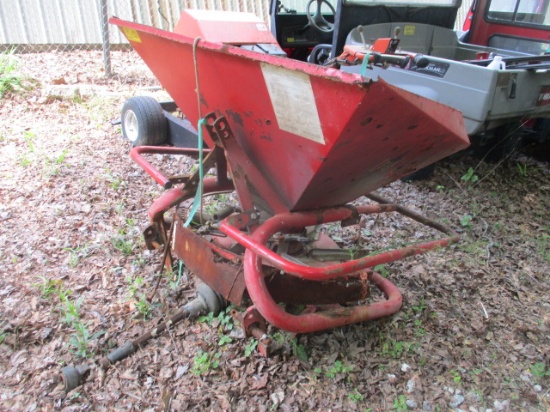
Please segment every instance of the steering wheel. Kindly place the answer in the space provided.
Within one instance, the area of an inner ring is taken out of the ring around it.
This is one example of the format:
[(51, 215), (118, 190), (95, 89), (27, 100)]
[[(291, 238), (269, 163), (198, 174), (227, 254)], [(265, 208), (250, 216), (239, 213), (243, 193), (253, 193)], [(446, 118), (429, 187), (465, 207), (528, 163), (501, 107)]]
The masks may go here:
[[(322, 15), (321, 10), (323, 3), (327, 5), (331, 11), (333, 16), (336, 14), (335, 10), (331, 3), (327, 0), (310, 0), (306, 7), (306, 14), (310, 25), (314, 27), (317, 30), (323, 33), (332, 33), (334, 29), (334, 24), (326, 20), (324, 16)], [(317, 3), (317, 7), (315, 13), (311, 13), (310, 9), (313, 3)]]
[(308, 55), (307, 61), (314, 64), (323, 65), (329, 60), (332, 49), (332, 44), (317, 44), (313, 49), (309, 56)]

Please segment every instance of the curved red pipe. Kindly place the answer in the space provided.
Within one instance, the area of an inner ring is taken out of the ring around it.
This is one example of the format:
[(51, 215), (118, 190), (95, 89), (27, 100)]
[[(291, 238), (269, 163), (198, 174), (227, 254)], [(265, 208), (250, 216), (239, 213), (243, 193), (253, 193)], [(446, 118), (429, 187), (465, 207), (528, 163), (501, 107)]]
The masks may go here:
[(247, 249), (244, 258), (244, 275), (248, 293), (254, 305), (265, 319), (278, 328), (296, 333), (309, 333), (338, 327), (346, 325), (375, 319), (396, 313), (402, 306), (402, 296), (398, 288), (388, 280), (375, 273), (369, 274), (369, 279), (387, 296), (387, 300), (370, 304), (350, 307), (342, 307), (319, 312), (294, 315), (285, 311), (272, 299), (266, 286), (261, 268), (261, 259), (251, 250)]
[(438, 240), (422, 243), (399, 249), (323, 267), (315, 267), (300, 265), (286, 259), (269, 249), (265, 245), (272, 235), (278, 232), (286, 232), (314, 225), (349, 219), (359, 214), (379, 213), (397, 210), (397, 206), (392, 204), (379, 204), (356, 207), (356, 209), (348, 207), (339, 207), (310, 212), (301, 212), (278, 214), (267, 220), (255, 230), (251, 237), (231, 223), (238, 221), (238, 216), (228, 218), (221, 222), (219, 229), (256, 254), (277, 268), (289, 274), (306, 279), (319, 281), (332, 279), (368, 268), (387, 263), (410, 256), (424, 253), (435, 248), (446, 246), (456, 241), (454, 236)]

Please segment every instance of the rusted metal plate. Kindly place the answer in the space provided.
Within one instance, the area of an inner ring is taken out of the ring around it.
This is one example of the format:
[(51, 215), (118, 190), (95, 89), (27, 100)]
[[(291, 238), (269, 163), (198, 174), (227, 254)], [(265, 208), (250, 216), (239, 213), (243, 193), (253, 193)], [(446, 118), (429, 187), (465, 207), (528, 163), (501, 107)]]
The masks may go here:
[[(362, 278), (357, 278), (339, 279), (325, 282), (313, 281), (302, 279), (292, 276), (281, 274), (277, 269), (276, 273), (270, 276), (266, 276), (265, 281), (269, 293), (274, 301), (295, 304), (324, 304), (354, 302), (365, 300), (368, 296), (368, 287), (366, 275)], [(264, 275), (266, 271), (264, 267)]]
[(194, 274), (215, 291), (231, 302), (237, 305), (241, 304), (245, 287), (244, 279), (241, 265), (232, 264), (221, 261), (220, 257), (215, 255), (207, 241), (202, 237), (196, 234), (190, 229), (184, 227), (181, 220), (177, 218), (175, 223), (174, 242), (174, 249), (175, 253)]

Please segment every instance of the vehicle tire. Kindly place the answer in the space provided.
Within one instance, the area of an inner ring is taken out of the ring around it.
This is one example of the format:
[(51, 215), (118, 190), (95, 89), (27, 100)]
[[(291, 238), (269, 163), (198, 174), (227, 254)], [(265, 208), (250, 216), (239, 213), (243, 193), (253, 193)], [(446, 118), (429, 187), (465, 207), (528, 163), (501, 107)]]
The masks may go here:
[(145, 96), (137, 96), (129, 99), (124, 105), (122, 109), (121, 116), (122, 131), (123, 135), (134, 147), (139, 146), (157, 146), (166, 142), (168, 135), (168, 130), (167, 121), (160, 103), (151, 97)]
[(431, 164), (427, 166), (402, 178), (401, 181), (405, 182), (412, 181), (419, 181), (431, 179), (434, 175), (435, 169), (435, 164)]
[(473, 136), (471, 138), (471, 148), (475, 156), (487, 162), (492, 163), (499, 162), (507, 159), (515, 152), (521, 149), (523, 145), (523, 136), (518, 123), (509, 123), (498, 127), (485, 134)]

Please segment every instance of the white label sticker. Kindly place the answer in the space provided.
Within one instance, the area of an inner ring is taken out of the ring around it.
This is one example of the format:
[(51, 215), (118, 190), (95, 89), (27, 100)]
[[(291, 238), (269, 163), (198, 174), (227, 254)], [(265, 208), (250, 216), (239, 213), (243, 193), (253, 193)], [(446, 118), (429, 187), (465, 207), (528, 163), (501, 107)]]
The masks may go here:
[(314, 95), (309, 76), (307, 74), (263, 63), (262, 62), (261, 66), (272, 104), (277, 120), (280, 129), (306, 138), (325, 145), (325, 140), (322, 131)]
[(258, 30), (261, 31), (268, 31), (268, 30), (267, 26), (263, 23), (257, 23), (256, 25)]

